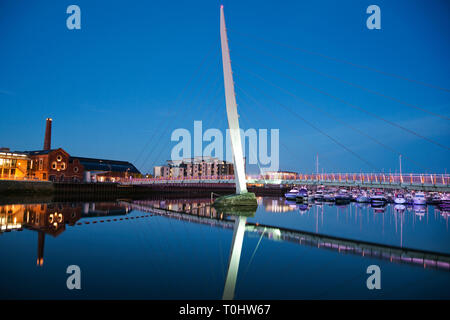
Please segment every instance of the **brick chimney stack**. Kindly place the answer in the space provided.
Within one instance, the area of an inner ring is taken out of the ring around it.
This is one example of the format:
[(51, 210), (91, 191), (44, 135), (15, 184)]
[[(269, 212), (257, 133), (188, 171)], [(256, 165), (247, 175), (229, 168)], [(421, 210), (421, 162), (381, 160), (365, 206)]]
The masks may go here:
[(52, 120), (51, 118), (47, 118), (46, 121), (46, 126), (44, 144), (44, 150), (50, 150), (51, 148), (51, 136)]

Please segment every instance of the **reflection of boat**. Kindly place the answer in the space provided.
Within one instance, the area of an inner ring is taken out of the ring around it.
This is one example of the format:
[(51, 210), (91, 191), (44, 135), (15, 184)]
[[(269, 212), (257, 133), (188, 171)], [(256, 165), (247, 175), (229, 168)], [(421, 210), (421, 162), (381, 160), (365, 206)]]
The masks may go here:
[(395, 205), (394, 206), (394, 210), (400, 212), (401, 212), (405, 211), (406, 207), (405, 205), (401, 204), (397, 204)]
[(296, 200), (297, 195), (299, 191), (298, 188), (294, 187), (295, 188), (292, 188), (289, 192), (285, 193), (285, 198), (289, 200)]
[(380, 205), (382, 206), (372, 206), (374, 213), (384, 213), (385, 211), (386, 206)]
[(426, 210), (426, 206), (424, 205), (414, 205), (413, 208), (414, 212), (417, 216), (422, 217), (425, 215)]
[(362, 203), (364, 202), (358, 202), (357, 204), (356, 202), (356, 207), (359, 208), (366, 208), (371, 205), (367, 202)]
[(386, 202), (380, 202), (374, 201), (376, 202), (371, 202), (371, 208), (385, 208), (387, 204)]
[(425, 195), (423, 192), (416, 192), (413, 198), (413, 204), (417, 204), (422, 205), (426, 204), (426, 200)]
[(395, 195), (394, 202), (397, 204), (402, 204), (406, 203), (406, 201), (405, 196), (401, 193), (399, 193)]
[(441, 216), (446, 219), (448, 219), (450, 216), (450, 211), (441, 211)]
[(298, 192), (296, 196), (296, 201), (299, 202), (307, 202), (308, 200), (308, 190), (305, 188), (301, 188)]
[(295, 209), (296, 207), (297, 206), (295, 201), (289, 200), (285, 200), (284, 204), (290, 207), (291, 208)]
[(307, 212), (309, 208), (307, 204), (300, 204), (299, 206), (299, 210), (301, 214), (303, 214)]

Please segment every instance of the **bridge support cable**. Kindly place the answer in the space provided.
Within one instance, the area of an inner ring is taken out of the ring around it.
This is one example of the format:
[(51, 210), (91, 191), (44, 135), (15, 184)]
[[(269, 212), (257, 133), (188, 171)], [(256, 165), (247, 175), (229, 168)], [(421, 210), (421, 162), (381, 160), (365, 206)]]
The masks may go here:
[(355, 152), (333, 137), (318, 127), (307, 120), (287, 106), (269, 96), (268, 94), (258, 89), (257, 89), (262, 96), (265, 96), (272, 100), (273, 100), (280, 106), (291, 113), (299, 119), (320, 133), (348, 152), (373, 169), (378, 170), (378, 169), (374, 164), (369, 161), (365, 159)]
[[(213, 51), (211, 50), (206, 53), (201, 60), (199, 65), (198, 66), (194, 71), (194, 72), (188, 80), (178, 96), (174, 105), (174, 106), (178, 106), (182, 99), (182, 98), (187, 99), (184, 96), (187, 90), (191, 85), (196, 77), (200, 75), (203, 71), (203, 67), (208, 58), (212, 55)], [(134, 162), (137, 166), (138, 159), (139, 160), (149, 145), (154, 139), (156, 137), (156, 133), (159, 132), (158, 128), (153, 129), (153, 133), (147, 141), (144, 146), (141, 150)], [(175, 110), (174, 114), (178, 113)]]
[[(385, 149), (397, 155), (402, 155), (406, 159), (421, 169), (426, 170), (424, 165), (419, 163), (407, 156), (403, 153), (389, 146), (368, 134), (355, 127), (340, 119), (335, 116), (327, 111), (299, 97), (293, 93), (286, 89), (284, 89), (266, 80), (262, 80), (277, 88), (283, 91), (302, 103), (311, 107), (317, 110), (322, 114), (324, 114), (335, 121), (336, 121), (355, 132), (369, 139), (377, 144), (381, 146)], [(248, 96), (250, 96), (246, 93), (240, 88), (241, 91)], [(257, 76), (261, 79), (263, 77)]]
[[(298, 136), (296, 132), (291, 131), (295, 138), (300, 140), (307, 145), (309, 149), (313, 150), (315, 154), (320, 153), (322, 159), (325, 159), (325, 163), (327, 163), (329, 168), (332, 168), (332, 161), (327, 156), (320, 152), (318, 150), (314, 145), (310, 144), (307, 140), (302, 138), (303, 137)], [(266, 106), (261, 103), (252, 96), (245, 91), (236, 84), (235, 83), (235, 88), (239, 90), (243, 95), (252, 100), (253, 104), (257, 104), (259, 106), (264, 108), (267, 112), (273, 116), (273, 118), (277, 118), (281, 119), (279, 114), (275, 113)], [(280, 141), (280, 145), (293, 156), (294, 159), (299, 156), (292, 150), (282, 141)], [(260, 123), (265, 123), (259, 117)], [(243, 101), (242, 100), (242, 95), (240, 95), (239, 100)], [(246, 104), (249, 106), (252, 104), (248, 102), (244, 104)], [(256, 111), (253, 115), (260, 114)], [(245, 108), (241, 108), (240, 110), (245, 110)], [(255, 117), (252, 118), (255, 119)]]
[[(424, 140), (446, 150), (450, 150), (449, 147), (431, 139), (424, 136), (414, 131), (382, 117), (366, 109), (349, 102), (325, 91), (321, 89), (315, 87), (297, 79), (297, 78), (291, 76), (264, 65), (258, 62), (259, 65), (265, 68), (286, 78), (288, 78), (298, 83), (303, 86), (307, 87), (313, 90), (329, 97), (354, 109), (358, 110), (382, 121), (392, 126), (400, 129)], [(277, 88), (286, 92), (286, 90), (276, 85), (253, 72), (246, 70), (250, 73), (259, 78), (263, 81)], [(236, 63), (233, 64), (236, 65)]]
[[(163, 155), (166, 148), (170, 147), (170, 143), (164, 144), (162, 138), (168, 133), (167, 130), (161, 135), (156, 144), (158, 148), (161, 144), (162, 147), (154, 151), (159, 150), (151, 165), (150, 169), (160, 160), (160, 156)], [(186, 123), (186, 120), (189, 114), (194, 116), (194, 121), (197, 114), (202, 104), (198, 103), (193, 111), (189, 108), (185, 108), (184, 112), (180, 112), (183, 123)], [(214, 87), (216, 87), (214, 91), (210, 91), (215, 95), (211, 95), (207, 98), (206, 109), (209, 110), (209, 108), (217, 98), (219, 96), (220, 92), (217, 87), (219, 83), (220, 79), (218, 78), (215, 83)], [(178, 114), (177, 119), (180, 118)], [(172, 124), (176, 122), (174, 121)]]
[(257, 35), (252, 35), (245, 33), (234, 31), (234, 29), (227, 29), (233, 34), (241, 35), (248, 38), (261, 40), (267, 43), (271, 43), (277, 45), (303, 52), (309, 55), (320, 57), (325, 59), (343, 64), (346, 64), (357, 68), (366, 70), (380, 74), (385, 76), (402, 80), (412, 83), (450, 93), (450, 89), (443, 87), (431, 84), (426, 82), (413, 79), (390, 72), (386, 72), (373, 67), (355, 63), (339, 58), (334, 57), (299, 47), (266, 38), (261, 37)]
[[(192, 113), (192, 106), (195, 103), (191, 101), (196, 101), (203, 92), (205, 88), (205, 82), (208, 82), (203, 80), (202, 85), (195, 98), (190, 101), (192, 102), (187, 104), (191, 106), (191, 107), (187, 107), (183, 105), (185, 109), (176, 112), (174, 118), (167, 122), (166, 126), (165, 126), (164, 130), (160, 131), (158, 138), (142, 164), (141, 163), (141, 167), (144, 167), (147, 163), (148, 159), (152, 156), (159, 146), (163, 139), (162, 138), (166, 135), (173, 124), (177, 122), (180, 117), (184, 122), (187, 114)], [(197, 103), (196, 109), (198, 109), (201, 103)], [(217, 79), (216, 84), (217, 85), (220, 79)], [(201, 77), (198, 79), (200, 80), (203, 78)], [(187, 99), (186, 97), (185, 101), (186, 103)], [(157, 159), (153, 160), (156, 161)], [(205, 76), (207, 75), (202, 75)]]
[[(204, 68), (206, 60), (210, 57), (212, 52), (211, 51), (206, 54), (199, 67), (195, 70), (194, 74), (190, 79), (188, 84), (184, 87), (183, 92), (180, 96), (176, 103), (173, 107), (175, 108), (179, 105), (184, 106), (187, 104), (188, 97), (183, 94), (193, 82), (193, 78), (197, 78), (199, 82), (204, 76), (204, 72), (208, 69)], [(174, 121), (167, 121), (166, 125), (162, 131), (161, 131), (159, 127), (155, 127), (154, 133), (148, 142), (145, 148), (145, 150), (150, 142), (154, 142), (156, 137), (157, 133), (159, 133), (158, 137), (157, 142), (161, 141), (162, 136), (165, 134), (170, 127), (170, 124)], [(144, 167), (148, 159), (153, 153), (155, 149), (155, 142), (150, 151), (144, 159), (140, 167)], [(175, 110), (172, 113), (174, 118), (176, 118), (180, 115), (180, 111)], [(184, 113), (185, 111), (190, 108), (185, 108)]]
[[(257, 156), (254, 152), (254, 149), (250, 147), (249, 146), (249, 151), (251, 150), (253, 151), (252, 155), (256, 160), (257, 158), (257, 165), (259, 169), (259, 173), (262, 177), (265, 183), (266, 185), (267, 183), (267, 179), (265, 179), (264, 171), (262, 169), (259, 163), (259, 160)], [(249, 124), (249, 123), (246, 117), (243, 117), (244, 114), (242, 108), (241, 108), (239, 116), (240, 117), (242, 117), (243, 121), (244, 119), (247, 125)], [(245, 155), (245, 149), (244, 151), (244, 157)], [(246, 126), (249, 127), (251, 126)], [(245, 140), (245, 137), (244, 138)]]
[[(170, 119), (167, 123), (165, 129), (161, 133), (154, 146), (151, 152), (147, 156), (142, 166), (146, 164), (149, 157), (152, 156), (154, 151), (159, 150), (157, 149), (163, 141), (163, 137), (168, 133), (169, 129), (173, 127), (173, 125), (177, 123), (180, 118), (182, 119), (183, 123), (185, 123), (186, 117), (189, 113), (195, 114), (201, 104), (199, 103), (195, 103), (203, 93), (206, 87), (205, 83), (209, 82), (214, 83), (210, 81), (203, 80), (203, 78), (208, 76), (205, 74), (198, 80), (202, 81), (201, 86), (198, 92), (195, 97), (191, 99), (189, 103), (187, 103), (187, 99), (185, 99), (185, 104), (184, 109), (177, 112), (174, 117)], [(219, 78), (216, 79), (215, 85), (219, 84)], [(153, 167), (154, 162), (160, 158), (155, 158), (152, 165)], [(195, 112), (191, 109), (194, 108)]]
[[(202, 124), (203, 132), (208, 125), (214, 124), (214, 122), (211, 122), (213, 118), (216, 118), (217, 114), (223, 107), (221, 99), (217, 100), (223, 93), (222, 87), (220, 85), (220, 77), (218, 77), (215, 87), (216, 87), (214, 95), (205, 100), (208, 101), (204, 104), (198, 103), (196, 109), (189, 113), (193, 116), (191, 121), (201, 120)], [(170, 143), (163, 146), (166, 147), (170, 150)], [(186, 123), (186, 117), (182, 117), (183, 119), (183, 123)], [(162, 155), (167, 150), (164, 148), (161, 153)], [(203, 149), (202, 151), (202, 157), (203, 155)]]
[(248, 48), (255, 51), (260, 54), (268, 56), (288, 64), (294, 65), (302, 69), (319, 75), (324, 77), (338, 81), (345, 84), (359, 89), (370, 93), (390, 100), (403, 105), (407, 107), (415, 109), (439, 118), (450, 121), (450, 117), (446, 116), (416, 105), (388, 95), (352, 82), (324, 72), (322, 72), (294, 61), (283, 58), (272, 54), (265, 51), (259, 50), (253, 47), (246, 45), (242, 45), (243, 47)]
[(244, 279), (250, 267), (254, 257), (258, 249), (260, 244), (263, 237), (266, 232), (266, 230), (264, 229), (260, 236), (260, 237), (254, 250), (248, 263), (246, 268), (243, 273), (243, 274)]
[[(302, 138), (302, 137), (297, 135), (296, 132), (290, 131), (295, 135), (296, 139), (301, 139), (303, 143), (307, 145), (310, 149), (314, 151), (314, 155), (320, 153), (321, 155), (321, 160), (325, 159), (325, 162), (329, 165), (327, 166), (331, 168), (333, 165), (333, 160), (329, 158), (323, 153), (319, 152), (319, 151), (314, 145), (310, 144), (307, 140)], [(253, 101), (256, 104), (268, 111), (274, 118), (278, 118), (281, 119), (279, 114), (274, 113), (272, 110), (263, 104), (247, 92), (235, 84), (235, 87), (247, 97)], [(281, 141), (280, 143), (289, 153), (295, 157), (299, 156)]]

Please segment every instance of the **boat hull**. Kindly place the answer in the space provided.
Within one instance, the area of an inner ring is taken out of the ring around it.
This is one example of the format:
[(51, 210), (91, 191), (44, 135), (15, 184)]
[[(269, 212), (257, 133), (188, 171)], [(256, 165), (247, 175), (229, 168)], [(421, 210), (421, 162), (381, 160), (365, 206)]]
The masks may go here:
[(295, 202), (297, 195), (298, 194), (291, 193), (286, 193), (285, 196), (286, 199), (289, 200), (294, 200)]

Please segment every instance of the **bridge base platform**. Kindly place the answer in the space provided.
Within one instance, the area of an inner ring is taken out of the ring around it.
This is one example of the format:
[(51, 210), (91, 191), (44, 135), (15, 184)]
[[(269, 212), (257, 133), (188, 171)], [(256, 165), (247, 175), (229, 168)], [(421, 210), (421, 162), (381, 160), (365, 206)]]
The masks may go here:
[(214, 201), (214, 206), (217, 207), (252, 207), (256, 208), (257, 206), (257, 202), (255, 194), (250, 192), (246, 192), (248, 193), (239, 194), (235, 194), (222, 196), (218, 198)]

